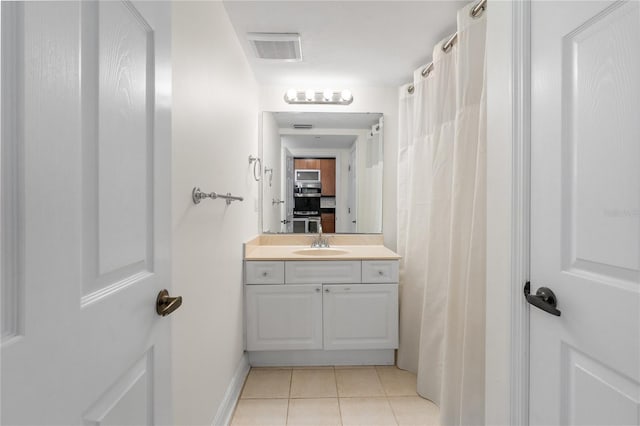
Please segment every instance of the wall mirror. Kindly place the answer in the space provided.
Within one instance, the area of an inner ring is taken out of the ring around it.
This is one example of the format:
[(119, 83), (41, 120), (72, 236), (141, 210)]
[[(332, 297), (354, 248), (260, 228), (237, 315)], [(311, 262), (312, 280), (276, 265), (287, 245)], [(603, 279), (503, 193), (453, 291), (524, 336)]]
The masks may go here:
[(261, 194), (261, 230), (266, 233), (317, 233), (320, 224), (324, 233), (382, 233), (383, 143), (383, 115), (379, 113), (280, 112), (263, 112), (260, 151), (262, 162)]

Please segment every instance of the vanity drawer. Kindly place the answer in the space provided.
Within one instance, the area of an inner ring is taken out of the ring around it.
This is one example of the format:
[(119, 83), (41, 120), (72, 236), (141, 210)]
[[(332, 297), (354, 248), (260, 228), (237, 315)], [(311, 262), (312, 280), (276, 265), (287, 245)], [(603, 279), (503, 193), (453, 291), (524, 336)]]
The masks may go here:
[(359, 283), (361, 280), (361, 261), (287, 261), (285, 264), (285, 282), (288, 284), (304, 284), (319, 283), (323, 284), (332, 283)]
[(395, 260), (388, 261), (379, 261), (362, 261), (362, 283), (397, 283), (399, 279), (399, 262)]
[(245, 266), (245, 284), (284, 284), (284, 280), (285, 276), (284, 271), (284, 261), (246, 261)]

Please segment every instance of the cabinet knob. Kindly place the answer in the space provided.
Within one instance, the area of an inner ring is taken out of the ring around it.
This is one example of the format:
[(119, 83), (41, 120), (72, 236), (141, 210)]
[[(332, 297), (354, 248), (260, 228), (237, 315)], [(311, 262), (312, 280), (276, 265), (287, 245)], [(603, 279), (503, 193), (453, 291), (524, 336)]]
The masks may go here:
[(265, 277), (269, 274), (265, 271), (265, 272), (262, 273), (262, 276)]
[(322, 290), (320, 288), (316, 288), (315, 290), (316, 292), (320, 292)]
[(324, 292), (327, 293), (331, 292), (330, 291), (330, 289), (329, 288), (325, 288)]
[(383, 271), (379, 271), (379, 275), (382, 275), (380, 276), (384, 275), (384, 272)]

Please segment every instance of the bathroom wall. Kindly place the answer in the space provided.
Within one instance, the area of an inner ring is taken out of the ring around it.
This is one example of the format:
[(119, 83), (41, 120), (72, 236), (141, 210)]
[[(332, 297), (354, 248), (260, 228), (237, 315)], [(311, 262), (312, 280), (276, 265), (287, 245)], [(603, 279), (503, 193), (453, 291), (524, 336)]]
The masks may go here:
[[(184, 297), (183, 306), (170, 317), (172, 321), (174, 424), (191, 425), (211, 425), (243, 354), (242, 267), (242, 243), (258, 233), (258, 185), (253, 179), (248, 160), (249, 154), (258, 155), (258, 87), (221, 2), (173, 2), (173, 155), (172, 174), (173, 262), (172, 293)], [(205, 191), (228, 192), (245, 197), (244, 202), (235, 202), (228, 207), (223, 200), (205, 200), (196, 207), (191, 200), (191, 189), (197, 185)]]
[[(315, 111), (338, 112), (378, 112), (384, 114), (384, 163), (383, 196), (383, 229), (385, 246), (395, 251), (396, 246), (397, 224), (396, 218), (397, 194), (397, 165), (398, 109), (398, 92), (397, 87), (362, 87), (350, 86), (354, 96), (353, 104), (346, 106), (324, 105), (291, 105), (286, 103), (282, 97), (289, 87), (275, 86), (260, 86), (260, 110), (267, 111)], [(322, 82), (318, 81), (318, 87), (322, 87)], [(295, 82), (291, 83), (295, 87)]]

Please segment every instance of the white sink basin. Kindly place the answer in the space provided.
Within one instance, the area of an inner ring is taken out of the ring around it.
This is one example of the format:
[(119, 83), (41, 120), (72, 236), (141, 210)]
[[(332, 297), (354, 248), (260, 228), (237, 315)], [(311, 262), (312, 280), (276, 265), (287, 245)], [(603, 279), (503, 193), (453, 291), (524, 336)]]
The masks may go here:
[(350, 252), (347, 250), (336, 248), (307, 248), (305, 249), (297, 250), (292, 253), (300, 255), (317, 256), (329, 256), (344, 255)]

